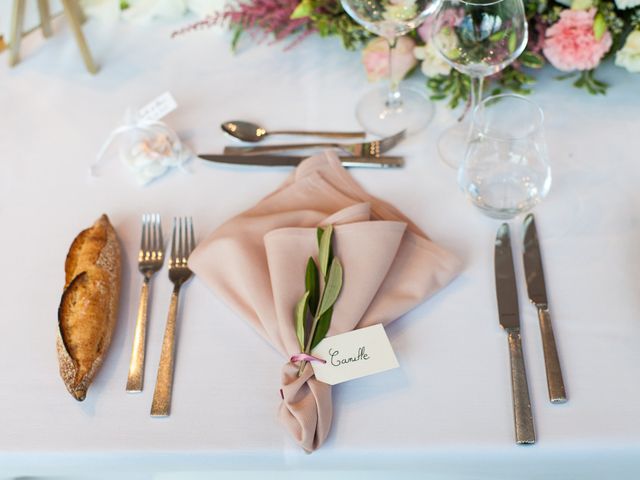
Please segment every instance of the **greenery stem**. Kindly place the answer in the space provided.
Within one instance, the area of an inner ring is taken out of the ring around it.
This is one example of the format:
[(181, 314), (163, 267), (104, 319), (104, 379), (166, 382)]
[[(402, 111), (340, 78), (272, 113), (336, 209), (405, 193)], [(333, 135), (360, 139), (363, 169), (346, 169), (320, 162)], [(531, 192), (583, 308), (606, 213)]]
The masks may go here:
[[(308, 339), (303, 353), (310, 354), (311, 345), (316, 331), (320, 316), (317, 314), (319, 313), (324, 295), (324, 289), (320, 289), (320, 294), (317, 305), (316, 311), (313, 318)], [(307, 361), (301, 361), (297, 376), (300, 377), (306, 365)]]

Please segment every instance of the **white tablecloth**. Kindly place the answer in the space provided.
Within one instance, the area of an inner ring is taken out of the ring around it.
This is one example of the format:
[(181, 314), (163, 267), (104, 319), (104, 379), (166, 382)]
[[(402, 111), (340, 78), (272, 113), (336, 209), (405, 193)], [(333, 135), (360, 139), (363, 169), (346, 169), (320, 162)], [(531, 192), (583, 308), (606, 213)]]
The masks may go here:
[[(161, 212), (167, 231), (171, 215), (193, 215), (199, 239), (277, 187), (289, 173), (288, 169), (233, 168), (192, 161), (186, 172), (177, 171), (147, 187), (139, 188), (117, 159), (111, 158), (101, 178), (89, 178), (87, 167), (128, 106), (140, 106), (164, 91), (172, 91), (180, 106), (166, 120), (196, 152), (219, 152), (228, 142), (217, 126), (226, 119), (254, 119), (270, 127), (357, 129), (353, 113), (356, 100), (368, 87), (357, 53), (344, 52), (336, 39), (311, 38), (287, 53), (282, 45), (245, 46), (237, 56), (229, 51), (229, 36), (210, 30), (170, 40), (173, 25), (135, 26), (88, 23), (84, 30), (102, 70), (95, 78), (86, 73), (64, 20), (55, 21), (56, 35), (44, 43), (37, 33), (25, 39), (22, 64), (11, 70), (0, 56), (0, 211), (2, 262), (0, 317), (0, 476), (22, 475), (229, 470), (370, 470), (374, 479), (418, 470), (423, 478), (527, 479), (532, 478), (636, 478), (640, 473), (640, 197), (639, 136), (640, 78), (610, 67), (600, 74), (613, 85), (606, 97), (589, 96), (544, 72), (532, 98), (543, 107), (554, 175), (551, 194), (536, 210), (555, 329), (570, 400), (565, 406), (549, 404), (535, 309), (529, 305), (522, 281), (520, 290), (524, 345), (538, 438), (535, 447), (514, 445), (507, 339), (498, 325), (491, 252), (498, 223), (478, 213), (457, 189), (454, 172), (439, 162), (435, 145), (439, 132), (457, 116), (440, 104), (430, 128), (400, 145), (394, 153), (406, 155), (407, 167), (397, 171), (351, 171), (366, 189), (398, 206), (436, 240), (462, 257), (466, 269), (455, 283), (387, 329), (402, 368), (337, 386), (334, 391), (335, 417), (329, 442), (311, 456), (300, 452), (276, 420), (280, 370), (283, 360), (196, 278), (185, 288), (180, 318), (172, 414), (168, 419), (150, 418), (149, 411), (171, 286), (164, 270), (153, 283), (145, 392), (130, 396), (124, 391), (141, 279), (136, 264), (142, 212)], [(74, 235), (106, 211), (118, 231), (125, 253), (121, 313), (109, 355), (83, 404), (72, 400), (59, 377), (54, 345), (65, 255)], [(522, 226), (513, 221), (514, 238), (518, 240)], [(517, 259), (521, 246), (513, 241)]]

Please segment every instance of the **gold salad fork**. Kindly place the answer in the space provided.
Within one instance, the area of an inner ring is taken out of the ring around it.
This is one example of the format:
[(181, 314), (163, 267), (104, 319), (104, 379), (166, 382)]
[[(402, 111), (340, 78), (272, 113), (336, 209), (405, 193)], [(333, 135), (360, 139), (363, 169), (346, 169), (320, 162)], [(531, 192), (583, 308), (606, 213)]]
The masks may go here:
[(169, 263), (169, 278), (174, 285), (166, 324), (156, 382), (151, 409), (151, 416), (168, 416), (170, 412), (174, 368), (176, 320), (178, 308), (178, 299), (181, 286), (193, 276), (187, 265), (188, 258), (195, 247), (195, 238), (192, 218), (183, 218), (174, 218), (173, 224), (172, 241)]
[(146, 331), (148, 316), (148, 303), (151, 277), (163, 266), (164, 248), (161, 225), (161, 219), (159, 214), (143, 214), (142, 219), (142, 226), (141, 243), (138, 260), (138, 267), (143, 276), (143, 280), (136, 323), (132, 351), (126, 388), (126, 392), (141, 392), (143, 387), (146, 340)]
[(366, 157), (378, 157), (398, 144), (406, 135), (406, 131), (403, 130), (393, 135), (382, 139), (362, 143), (346, 144), (331, 142), (310, 143), (296, 144), (278, 144), (259, 146), (229, 146), (224, 149), (224, 154), (246, 154), (273, 153), (294, 150), (303, 150), (311, 148), (335, 148), (351, 154), (355, 156)]

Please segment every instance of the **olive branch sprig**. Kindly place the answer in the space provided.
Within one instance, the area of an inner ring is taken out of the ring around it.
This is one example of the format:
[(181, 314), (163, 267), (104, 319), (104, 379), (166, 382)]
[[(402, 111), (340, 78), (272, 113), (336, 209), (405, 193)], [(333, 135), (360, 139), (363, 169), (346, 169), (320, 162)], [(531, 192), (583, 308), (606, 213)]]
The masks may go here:
[[(329, 329), (333, 312), (333, 307), (341, 291), (343, 278), (343, 268), (338, 258), (333, 255), (332, 241), (333, 225), (317, 229), (318, 253), (318, 266), (311, 256), (308, 260), (305, 275), (305, 292), (297, 304), (294, 313), (296, 335), (302, 353), (309, 355), (314, 348), (324, 339)], [(297, 375), (301, 375), (306, 365), (306, 361), (302, 360)]]

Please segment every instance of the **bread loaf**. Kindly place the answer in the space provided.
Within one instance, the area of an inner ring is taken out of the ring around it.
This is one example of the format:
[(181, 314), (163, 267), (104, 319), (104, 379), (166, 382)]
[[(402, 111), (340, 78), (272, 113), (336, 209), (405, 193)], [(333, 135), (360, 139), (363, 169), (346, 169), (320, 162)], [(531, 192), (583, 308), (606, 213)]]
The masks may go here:
[(119, 244), (115, 232), (106, 215), (102, 215), (91, 227), (83, 231), (74, 239), (67, 256), (65, 264), (65, 285), (58, 312), (58, 325), (57, 350), (61, 376), (68, 390), (74, 398), (80, 401), (84, 400), (89, 386), (100, 366), (108, 349), (117, 320), (120, 288), (121, 256)]

